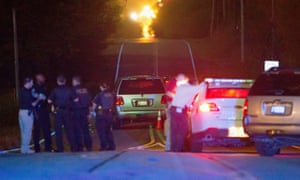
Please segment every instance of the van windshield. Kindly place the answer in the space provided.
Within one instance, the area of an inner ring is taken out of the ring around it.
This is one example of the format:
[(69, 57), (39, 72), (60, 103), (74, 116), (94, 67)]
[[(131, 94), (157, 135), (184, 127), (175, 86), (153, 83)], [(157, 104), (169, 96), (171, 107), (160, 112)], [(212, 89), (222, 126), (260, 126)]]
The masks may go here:
[(249, 93), (251, 95), (265, 95), (278, 96), (282, 95), (287, 96), (299, 96), (300, 94), (300, 74), (288, 73), (285, 73), (281, 74), (264, 74), (262, 75), (257, 79)]
[(133, 80), (123, 80), (120, 86), (119, 93), (120, 94), (164, 94), (165, 92), (165, 90), (162, 81), (159, 79), (137, 79)]

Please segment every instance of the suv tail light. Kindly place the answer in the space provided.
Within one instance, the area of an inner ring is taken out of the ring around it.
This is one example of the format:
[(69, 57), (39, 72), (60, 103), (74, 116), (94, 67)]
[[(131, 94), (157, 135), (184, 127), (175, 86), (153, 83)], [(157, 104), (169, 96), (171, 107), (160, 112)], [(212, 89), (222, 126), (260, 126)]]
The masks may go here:
[(124, 105), (124, 101), (122, 96), (118, 96), (117, 95), (115, 104), (118, 105)]
[(203, 103), (199, 105), (199, 111), (202, 112), (216, 112), (220, 111), (220, 108), (216, 105), (218, 104), (212, 103)]
[(168, 98), (168, 96), (167, 95), (163, 95), (161, 98), (161, 104), (167, 104)]
[(248, 99), (245, 99), (243, 109), (242, 119), (243, 121), (248, 112)]

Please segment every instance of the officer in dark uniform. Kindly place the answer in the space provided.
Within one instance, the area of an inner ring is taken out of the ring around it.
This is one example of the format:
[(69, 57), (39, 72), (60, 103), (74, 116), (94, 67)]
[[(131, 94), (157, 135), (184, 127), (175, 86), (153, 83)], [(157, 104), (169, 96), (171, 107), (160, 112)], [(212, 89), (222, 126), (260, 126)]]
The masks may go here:
[(35, 109), (36, 113), (34, 124), (33, 136), (34, 146), (35, 152), (40, 152), (40, 131), (41, 129), (43, 134), (45, 145), (45, 151), (50, 152), (52, 151), (51, 134), (50, 127), (51, 129), (50, 121), (48, 105), (46, 101), (46, 96), (47, 98), (48, 94), (45, 84), (45, 78), (43, 74), (38, 74), (35, 76), (36, 80), (36, 84), (34, 85), (32, 93), (33, 93), (35, 97), (39, 96), (42, 100), (37, 104)]
[(115, 145), (113, 136), (112, 132), (113, 116), (114, 106), (115, 96), (111, 90), (110, 92), (110, 89), (107, 83), (101, 83), (100, 86), (100, 90), (101, 92), (96, 95), (94, 99), (94, 103), (93, 107), (96, 113), (96, 127), (98, 134), (100, 142), (101, 148), (100, 150), (115, 150)]
[(55, 109), (55, 123), (54, 123), (56, 134), (56, 138), (57, 152), (62, 152), (64, 151), (63, 140), (62, 128), (64, 128), (66, 132), (67, 136), (67, 138), (71, 147), (71, 151), (75, 151), (74, 130), (74, 126), (70, 118), (70, 111), (72, 103), (73, 102), (79, 100), (73, 92), (72, 89), (67, 86), (66, 85), (66, 79), (63, 75), (59, 75), (57, 78), (57, 82), (58, 86), (51, 92), (49, 97), (48, 102), (53, 104)]
[(85, 89), (81, 84), (81, 78), (78, 76), (74, 76), (72, 79), (73, 90), (76, 94), (78, 98), (78, 101), (74, 102), (73, 101), (72, 110), (72, 122), (74, 123), (75, 127), (75, 145), (76, 151), (83, 151), (83, 141), (87, 151), (91, 151), (92, 149), (92, 141), (89, 130), (89, 124), (88, 119), (89, 111), (89, 107), (91, 104), (92, 97), (91, 96), (86, 87)]

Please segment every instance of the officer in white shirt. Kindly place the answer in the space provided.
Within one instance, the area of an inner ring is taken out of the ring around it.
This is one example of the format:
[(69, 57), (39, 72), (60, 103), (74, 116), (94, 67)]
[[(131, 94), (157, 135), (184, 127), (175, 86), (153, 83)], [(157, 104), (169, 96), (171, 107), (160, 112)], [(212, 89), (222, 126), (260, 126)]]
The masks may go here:
[(195, 95), (200, 91), (201, 85), (193, 85), (188, 82), (188, 79), (181, 84), (177, 86), (176, 92), (172, 101), (170, 110), (171, 120), (171, 151), (176, 152), (182, 152), (186, 143), (186, 138), (188, 134), (188, 108), (191, 104)]

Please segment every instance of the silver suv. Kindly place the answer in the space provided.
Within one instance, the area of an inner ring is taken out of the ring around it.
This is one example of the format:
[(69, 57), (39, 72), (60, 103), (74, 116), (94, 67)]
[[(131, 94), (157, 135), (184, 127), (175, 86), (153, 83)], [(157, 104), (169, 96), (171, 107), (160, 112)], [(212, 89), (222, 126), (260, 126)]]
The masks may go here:
[(124, 120), (129, 120), (139, 122), (143, 122), (147, 120), (156, 120), (159, 113), (163, 117), (165, 116), (166, 100), (164, 83), (160, 77), (148, 75), (138, 75), (132, 76), (124, 77), (119, 80), (116, 85), (116, 107), (117, 119), (121, 124), (124, 123)]
[(281, 147), (296, 145), (300, 145), (300, 70), (292, 69), (288, 69), (272, 68), (271, 70), (260, 75), (255, 82), (250, 90), (245, 106), (245, 113), (246, 115), (243, 122), (244, 129), (254, 142), (258, 153), (263, 156), (271, 156), (279, 152)]

